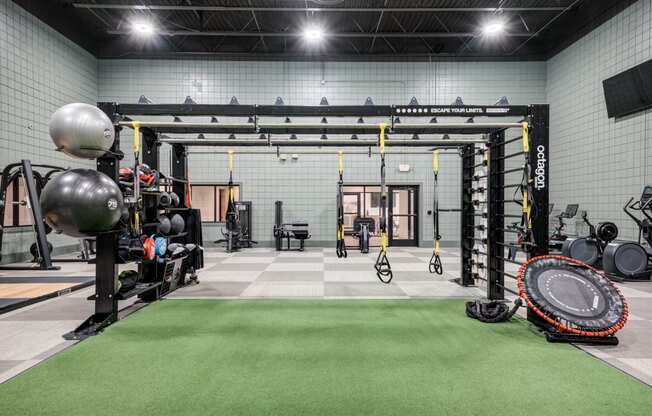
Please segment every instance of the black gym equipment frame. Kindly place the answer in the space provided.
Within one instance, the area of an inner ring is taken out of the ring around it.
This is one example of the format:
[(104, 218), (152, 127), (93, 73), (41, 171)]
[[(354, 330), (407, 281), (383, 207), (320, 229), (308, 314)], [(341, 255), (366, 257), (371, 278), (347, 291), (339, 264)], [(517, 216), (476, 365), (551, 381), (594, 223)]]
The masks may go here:
[[(478, 278), (473, 267), (475, 217), (484, 217), (488, 219), (487, 239), (487, 297), (491, 300), (503, 300), (505, 295), (504, 248), (509, 245), (505, 242), (505, 174), (525, 169), (505, 169), (505, 133), (508, 128), (521, 128), (523, 120), (528, 123), (530, 148), (527, 161), (530, 167), (527, 181), (532, 184), (530, 197), (534, 204), (530, 230), (533, 244), (527, 251), (528, 258), (548, 254), (549, 106), (544, 104), (520, 105), (398, 105), (314, 106), (276, 105), (144, 104), (98, 103), (99, 107), (111, 118), (118, 134), (122, 127), (131, 128), (131, 121), (141, 116), (190, 117), (212, 117), (212, 122), (158, 121), (140, 121), (145, 143), (143, 162), (148, 163), (145, 156), (150, 152), (158, 153), (163, 142), (171, 145), (172, 177), (185, 179), (187, 172), (187, 146), (219, 146), (228, 148), (254, 146), (278, 149), (282, 146), (348, 147), (361, 146), (370, 148), (378, 146), (379, 142), (368, 140), (332, 140), (324, 135), (379, 134), (379, 125), (370, 123), (340, 124), (332, 123), (303, 124), (290, 121), (290, 117), (365, 117), (384, 118), (388, 137), (384, 146), (446, 148), (457, 148), (462, 158), (461, 205), (461, 275), (456, 281), (462, 286), (473, 286)], [(98, 236), (96, 317), (110, 323), (117, 319), (117, 301), (114, 296), (117, 271), (115, 260), (117, 236), (114, 232)], [(486, 164), (489, 187), (487, 192), (488, 210), (486, 214), (477, 211), (470, 191), (473, 187), (476, 154), (482, 144), (491, 149), (490, 159)], [(119, 145), (117, 139), (114, 148), (98, 161), (98, 170), (117, 181)], [(438, 134), (483, 135), (483, 139), (422, 139), (404, 140), (390, 138), (394, 135)], [(162, 137), (166, 133), (220, 133), (231, 134), (229, 139)], [(248, 117), (248, 123), (230, 124), (216, 122), (221, 117)], [(186, 201), (186, 183), (174, 182), (173, 189), (182, 201)], [(420, 117), (432, 118), (430, 123), (409, 123), (398, 121), (399, 117), (405, 119)], [(299, 134), (322, 134), (322, 140), (293, 140)], [(452, 123), (437, 122), (436, 117), (464, 118), (464, 122)], [(494, 119), (515, 118), (519, 121), (481, 122), (474, 119), (482, 117)], [(261, 122), (258, 117), (280, 117), (286, 119), (276, 123)], [(291, 139), (273, 140), (272, 135), (284, 137), (293, 134)], [(248, 135), (248, 139), (235, 138), (236, 134)]]
[[(0, 266), (0, 270), (59, 270), (60, 267), (54, 266), (50, 248), (46, 237), (47, 233), (39, 201), (41, 187), (49, 178), (51, 174), (65, 170), (64, 168), (50, 165), (33, 164), (28, 160), (24, 159), (19, 163), (8, 164), (3, 170), (0, 188), (0, 218), (4, 219), (6, 204), (6, 192), (9, 184), (13, 183), (17, 178), (22, 177), (26, 188), (26, 197), (29, 201), (29, 205), (32, 215), (33, 227), (36, 238), (35, 244), (39, 254), (35, 266), (26, 266), (6, 265)], [(43, 176), (33, 170), (34, 167), (39, 168), (45, 168), (50, 170)], [(0, 225), (0, 259), (4, 230), (1, 223)]]

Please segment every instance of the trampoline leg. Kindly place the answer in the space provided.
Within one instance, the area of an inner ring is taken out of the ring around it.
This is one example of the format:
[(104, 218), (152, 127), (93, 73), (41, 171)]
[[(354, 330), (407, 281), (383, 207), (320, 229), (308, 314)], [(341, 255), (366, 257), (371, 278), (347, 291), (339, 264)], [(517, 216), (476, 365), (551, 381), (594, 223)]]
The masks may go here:
[(604, 337), (586, 336), (567, 333), (558, 332), (537, 315), (528, 308), (527, 313), (527, 319), (541, 330), (544, 334), (548, 342), (555, 343), (591, 344), (592, 345), (618, 345), (619, 341), (617, 337), (613, 336)]
[(544, 331), (547, 341), (553, 343), (569, 343), (580, 344), (603, 345), (618, 345), (619, 341), (617, 337), (613, 336), (601, 337), (586, 336), (562, 333), (551, 331)]

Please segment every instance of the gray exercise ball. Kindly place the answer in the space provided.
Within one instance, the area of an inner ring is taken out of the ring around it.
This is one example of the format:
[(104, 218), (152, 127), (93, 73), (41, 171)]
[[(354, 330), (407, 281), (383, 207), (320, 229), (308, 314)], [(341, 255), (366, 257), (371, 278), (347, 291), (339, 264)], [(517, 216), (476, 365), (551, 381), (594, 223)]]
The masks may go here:
[(178, 214), (174, 214), (176, 215), (173, 215), (170, 221), (171, 221), (171, 234), (175, 235), (180, 234), (185, 231), (185, 222), (182, 216)]
[(64, 172), (51, 179), (42, 190), (40, 197), (40, 202), (45, 222), (55, 230), (69, 236), (78, 237), (93, 236), (100, 232), (111, 230), (120, 220), (124, 207), (123, 196), (117, 184), (106, 175), (91, 169), (72, 169)]
[(179, 207), (180, 203), (180, 199), (178, 195), (176, 193), (172, 192), (169, 193), (171, 201), (171, 206), (174, 207)]
[(87, 159), (92, 159), (100, 157), (106, 153), (114, 143), (115, 135), (114, 127), (108, 116), (97, 107), (82, 103), (72, 103), (59, 108), (52, 116), (49, 123), (49, 133), (56, 147), (71, 157)]
[(164, 235), (169, 235), (170, 232), (172, 227), (170, 219), (166, 216), (162, 215), (159, 217), (158, 232)]

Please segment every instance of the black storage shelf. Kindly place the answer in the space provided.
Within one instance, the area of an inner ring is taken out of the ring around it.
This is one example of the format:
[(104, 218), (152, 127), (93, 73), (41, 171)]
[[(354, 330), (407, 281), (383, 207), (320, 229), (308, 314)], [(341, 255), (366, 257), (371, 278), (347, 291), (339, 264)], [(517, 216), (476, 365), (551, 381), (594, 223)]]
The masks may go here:
[(167, 212), (182, 212), (190, 210), (190, 208), (172, 207), (168, 207), (170, 208), (163, 208), (161, 209)]
[(160, 282), (150, 283), (137, 284), (135, 288), (129, 291), (122, 293), (117, 293), (115, 297), (118, 300), (125, 300), (129, 298), (133, 297), (145, 292), (156, 289), (157, 287), (161, 286), (162, 282), (158, 281)]

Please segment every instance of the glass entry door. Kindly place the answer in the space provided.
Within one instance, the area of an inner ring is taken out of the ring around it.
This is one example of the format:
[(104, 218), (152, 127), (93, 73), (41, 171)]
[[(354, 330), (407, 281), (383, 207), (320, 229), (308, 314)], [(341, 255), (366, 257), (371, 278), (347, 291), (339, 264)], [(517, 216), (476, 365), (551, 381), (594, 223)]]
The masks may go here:
[(388, 188), (388, 224), (389, 244), (392, 246), (418, 246), (418, 186), (394, 186), (390, 185)]
[[(388, 185), (387, 222), (389, 241), (389, 246), (418, 246), (418, 186), (412, 185), (404, 185), (398, 186)], [(348, 185), (343, 188), (344, 198), (344, 212), (345, 242), (348, 248), (358, 247), (358, 239), (353, 234), (353, 221), (359, 217), (373, 218), (375, 225), (375, 232), (370, 234), (370, 247), (380, 247), (380, 186), (374, 185)]]

